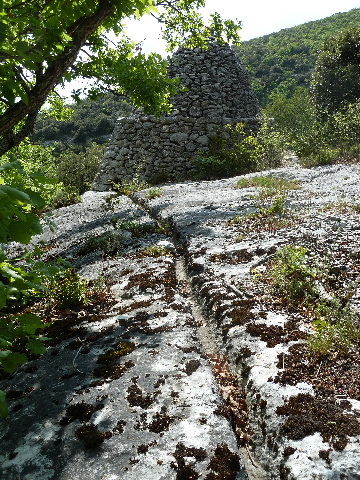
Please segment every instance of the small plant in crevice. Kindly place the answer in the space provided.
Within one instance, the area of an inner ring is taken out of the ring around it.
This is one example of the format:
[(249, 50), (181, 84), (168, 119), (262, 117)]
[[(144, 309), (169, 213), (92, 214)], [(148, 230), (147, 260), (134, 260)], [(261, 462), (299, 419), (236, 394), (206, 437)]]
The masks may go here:
[(91, 235), (87, 237), (77, 252), (79, 256), (87, 255), (96, 251), (101, 251), (108, 255), (113, 256), (121, 251), (122, 246), (125, 239), (123, 235), (118, 234), (118, 232), (114, 231), (110, 231), (100, 235)]
[(294, 224), (296, 217), (294, 213), (286, 207), (286, 195), (277, 195), (268, 206), (257, 206), (255, 211), (246, 215), (237, 215), (228, 221), (228, 225), (234, 225), (239, 233), (244, 236), (252, 232), (271, 232), (285, 228), (286, 228)]
[(151, 233), (155, 233), (157, 228), (153, 223), (142, 223), (138, 221), (128, 220), (127, 221), (123, 221), (117, 224), (117, 228), (120, 230), (124, 230), (130, 232), (136, 237), (140, 237), (147, 234)]
[(149, 189), (146, 194), (146, 198), (150, 200), (161, 196), (162, 194), (162, 189), (159, 187), (153, 187)]
[(318, 275), (318, 269), (312, 264), (311, 266), (308, 256), (308, 249), (300, 246), (287, 245), (278, 250), (272, 263), (266, 274), (266, 276), (275, 291), (284, 296), (290, 304), (301, 301), (306, 302), (316, 299), (317, 295), (315, 281)]
[(139, 253), (144, 256), (150, 256), (154, 257), (165, 256), (173, 255), (172, 254), (168, 249), (163, 246), (159, 245), (153, 245), (146, 248)]
[(360, 344), (360, 324), (359, 313), (349, 306), (353, 290), (343, 297), (335, 296), (333, 292), (326, 292), (330, 269), (324, 262), (310, 255), (308, 249), (302, 246), (286, 245), (277, 252), (265, 273), (256, 276), (260, 281), (268, 283), (273, 293), (285, 300), (288, 305), (302, 313), (306, 312), (307, 317), (311, 319), (313, 331), (308, 338), (308, 346), (310, 350), (320, 354), (325, 355), (332, 351), (347, 352)]
[(250, 177), (245, 177), (238, 180), (234, 188), (239, 188), (260, 187), (265, 189), (272, 190), (276, 192), (281, 191), (293, 189), (297, 189), (301, 188), (299, 182), (283, 178), (275, 177), (267, 175), (260, 175), (256, 176)]
[(113, 189), (117, 192), (122, 195), (129, 196), (135, 192), (137, 192), (149, 188), (149, 184), (145, 182), (140, 180), (138, 176), (137, 176), (132, 180), (126, 180), (122, 181), (119, 183), (113, 183)]
[(57, 305), (62, 309), (78, 307), (85, 301), (87, 290), (87, 281), (81, 278), (74, 268), (68, 268), (68, 269), (55, 275), (52, 282), (47, 285), (50, 296)]
[(360, 342), (360, 323), (359, 314), (353, 309), (347, 305), (343, 306), (337, 298), (329, 305), (321, 302), (313, 311), (314, 315), (313, 325), (315, 332), (309, 336), (308, 341), (309, 348), (313, 351), (320, 354), (325, 355), (334, 350), (343, 352), (347, 352)]
[(334, 212), (343, 214), (354, 213), (360, 213), (360, 204), (359, 202), (343, 200), (340, 200), (336, 202), (330, 202), (322, 207), (320, 211), (327, 212)]

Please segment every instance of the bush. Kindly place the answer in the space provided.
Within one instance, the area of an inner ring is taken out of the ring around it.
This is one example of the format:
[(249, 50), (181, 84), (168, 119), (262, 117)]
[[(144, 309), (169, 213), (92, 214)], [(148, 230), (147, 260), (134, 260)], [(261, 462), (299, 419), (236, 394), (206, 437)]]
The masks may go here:
[(306, 88), (297, 88), (292, 99), (278, 93), (272, 98), (272, 103), (266, 110), (266, 115), (273, 116), (275, 120), (275, 124), (281, 138), (284, 148), (294, 151), (305, 166), (309, 166), (333, 163), (338, 160), (355, 156), (359, 154), (360, 119), (360, 101), (356, 102), (347, 106), (324, 119), (319, 116), (316, 109), (312, 104), (310, 94)]
[(281, 137), (271, 128), (267, 119), (265, 119), (257, 135), (247, 132), (244, 124), (240, 123), (234, 126), (226, 125), (224, 131), (210, 139), (209, 151), (197, 157), (193, 162), (196, 169), (196, 178), (203, 178), (207, 179), (218, 178), (224, 178), (247, 173), (279, 165), (281, 154)]
[(85, 152), (76, 153), (72, 151), (66, 153), (60, 156), (58, 160), (58, 164), (56, 170), (56, 175), (59, 181), (60, 181), (65, 185), (76, 189), (77, 193), (81, 195), (86, 191), (90, 189), (104, 154), (105, 146), (93, 143), (90, 147), (86, 148)]
[[(26, 362), (28, 358), (27, 353), (44, 353), (45, 349), (39, 330), (45, 327), (39, 316), (29, 313), (17, 315), (12, 314), (13, 310), (29, 303), (47, 290), (44, 283), (47, 279), (58, 273), (61, 267), (34, 261), (30, 254), (26, 253), (19, 259), (10, 259), (0, 246), (0, 363), (5, 371), (12, 373), (18, 366)], [(11, 162), (0, 166), (0, 244), (5, 244), (11, 241), (15, 241), (25, 244), (29, 243), (33, 235), (41, 233), (42, 229), (38, 213), (45, 205), (45, 200), (35, 189), (40, 190), (45, 180), (40, 180), (36, 174), (26, 174), (19, 161), (15, 160)], [(0, 390), (0, 416), (7, 416), (6, 396), (4, 392)], [(27, 183), (33, 181), (33, 188), (23, 186)], [(18, 352), (19, 346), (23, 346), (23, 351)]]
[(307, 256), (307, 249), (303, 247), (288, 245), (278, 251), (272, 264), (268, 272), (268, 276), (274, 289), (281, 294), (285, 295), (290, 303), (302, 301), (307, 302), (317, 298), (315, 285), (315, 281), (317, 274), (317, 270), (315, 266), (310, 266), (310, 262)]
[(85, 299), (87, 290), (87, 282), (79, 276), (75, 269), (69, 268), (64, 271), (58, 272), (48, 284), (49, 294), (61, 309), (79, 307)]

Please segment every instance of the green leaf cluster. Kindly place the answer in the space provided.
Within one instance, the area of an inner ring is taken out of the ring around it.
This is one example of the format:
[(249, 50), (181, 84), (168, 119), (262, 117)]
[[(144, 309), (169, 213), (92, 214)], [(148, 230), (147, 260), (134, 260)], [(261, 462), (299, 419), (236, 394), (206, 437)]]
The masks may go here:
[[(33, 260), (30, 253), (26, 252), (21, 258), (9, 258), (4, 249), (9, 241), (14, 241), (28, 245), (33, 235), (41, 233), (42, 229), (38, 213), (46, 204), (44, 199), (34, 188), (24, 187), (26, 180), (24, 180), (25, 172), (20, 162), (15, 157), (11, 156), (12, 161), (0, 165), (0, 241), (2, 245), (0, 249), (0, 363), (4, 370), (11, 373), (19, 366), (27, 361), (28, 353), (36, 354), (45, 353), (43, 338), (39, 336), (39, 331), (46, 326), (39, 316), (30, 313), (15, 315), (9, 313), (11, 306), (26, 305), (29, 301), (45, 292), (44, 280), (59, 272), (60, 267)], [(28, 174), (35, 188), (42, 184), (46, 181), (39, 173)], [(0, 391), (0, 416), (8, 415), (4, 392)]]
[[(12, 162), (0, 165), (0, 243), (6, 243), (11, 240), (26, 244), (29, 243), (32, 236), (42, 231), (39, 218), (36, 212), (45, 206), (45, 200), (35, 191), (30, 188), (19, 189), (19, 183), (21, 187), (22, 179), (25, 172), (20, 162), (13, 158)], [(40, 183), (44, 179), (34, 174), (32, 178), (36, 184)]]
[(317, 296), (315, 280), (319, 275), (317, 266), (313, 265), (308, 256), (308, 250), (300, 246), (287, 245), (281, 249), (279, 249), (268, 272), (268, 276), (271, 280), (271, 283), (275, 290), (286, 297), (290, 304), (301, 301), (306, 302), (314, 300)]
[(265, 118), (259, 132), (255, 133), (247, 131), (244, 124), (240, 123), (236, 125), (226, 125), (224, 131), (210, 138), (209, 151), (194, 158), (192, 162), (196, 169), (195, 177), (201, 179), (224, 178), (244, 174), (255, 171), (276, 166), (279, 164), (282, 149), (282, 145), (280, 137), (277, 132), (273, 131)]

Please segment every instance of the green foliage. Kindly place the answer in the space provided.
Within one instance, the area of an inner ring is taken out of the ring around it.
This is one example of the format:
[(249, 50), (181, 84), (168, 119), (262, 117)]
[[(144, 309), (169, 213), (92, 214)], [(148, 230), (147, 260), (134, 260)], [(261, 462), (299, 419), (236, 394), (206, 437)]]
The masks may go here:
[(297, 88), (291, 98), (281, 94), (277, 94), (272, 97), (272, 104), (266, 108), (266, 115), (271, 116), (275, 119), (276, 128), (283, 141), (284, 148), (294, 151), (306, 166), (331, 163), (341, 158), (345, 158), (359, 154), (360, 119), (359, 121), (360, 101), (348, 105), (343, 109), (324, 119), (320, 117), (311, 101), (310, 92), (305, 88)]
[(296, 189), (300, 188), (297, 181), (288, 180), (284, 178), (275, 177), (266, 175), (261, 175), (252, 177), (242, 178), (236, 182), (236, 188), (260, 187), (264, 189), (278, 192), (279, 191), (287, 190), (292, 189)]
[(238, 233), (237, 241), (240, 241), (247, 237), (252, 233), (273, 232), (280, 229), (286, 228), (292, 225), (296, 219), (295, 215), (286, 207), (286, 193), (280, 192), (279, 189), (272, 198), (271, 204), (264, 206), (263, 201), (264, 196), (258, 197), (260, 201), (257, 207), (251, 212), (245, 215), (237, 215), (227, 223), (235, 226)]
[(275, 118), (275, 127), (283, 136), (285, 148), (290, 148), (298, 153), (305, 148), (305, 145), (312, 141), (311, 135), (315, 135), (314, 125), (317, 124), (317, 118), (315, 110), (310, 101), (310, 95), (308, 89), (304, 87), (297, 87), (291, 99), (282, 93), (274, 93), (271, 98), (271, 103), (265, 110), (267, 116)]
[(258, 134), (252, 133), (246, 130), (246, 126), (241, 123), (234, 126), (230, 125), (226, 125), (224, 131), (211, 138), (208, 152), (202, 154), (192, 161), (196, 169), (196, 178), (206, 179), (219, 178), (225, 178), (277, 166), (280, 162), (282, 149), (282, 139), (278, 132), (274, 131), (269, 124), (268, 119), (264, 118)]
[(309, 348), (313, 351), (320, 354), (325, 355), (333, 351), (347, 352), (356, 344), (360, 342), (360, 327), (358, 315), (354, 310), (347, 306), (342, 306), (340, 302), (335, 300), (331, 305), (320, 303), (314, 310), (314, 314), (315, 318), (313, 322), (315, 333), (311, 334), (308, 339)]
[(168, 255), (172, 255), (172, 254), (169, 250), (164, 247), (160, 245), (153, 245), (149, 247), (148, 247), (141, 252), (143, 254), (141, 255), (156, 257)]
[(154, 233), (157, 231), (157, 227), (155, 225), (147, 223), (142, 223), (138, 221), (128, 220), (127, 221), (123, 221), (117, 224), (117, 229), (121, 230), (125, 230), (131, 232), (134, 236), (139, 237), (149, 233)]
[(326, 39), (352, 26), (357, 27), (359, 20), (359, 8), (343, 13), (338, 13), (320, 20), (306, 23), (274, 33), (247, 41), (235, 48), (249, 73), (251, 81), (262, 107), (266, 107), (274, 93), (279, 93), (291, 98), (297, 87), (308, 87), (317, 59), (319, 51)]
[(64, 186), (61, 190), (56, 193), (52, 199), (50, 207), (55, 209), (57, 208), (64, 207), (80, 202), (81, 198), (79, 193), (76, 187), (70, 186)]
[[(8, 313), (13, 309), (17, 309), (30, 303), (47, 292), (44, 282), (58, 273), (62, 267), (58, 265), (45, 264), (39, 261), (34, 261), (28, 253), (20, 259), (8, 259), (0, 248), (0, 364), (4, 370), (10, 373), (14, 372), (16, 368), (26, 362), (29, 354), (43, 354), (46, 350), (44, 343), (45, 338), (41, 336), (40, 330), (49, 325), (43, 323), (39, 316), (31, 313), (13, 314)], [(8, 413), (5, 393), (0, 390), (0, 416), (6, 417)]]
[(105, 148), (104, 146), (93, 143), (83, 152), (76, 154), (74, 151), (69, 151), (58, 158), (58, 162), (56, 168), (56, 175), (58, 179), (64, 186), (74, 188), (79, 196), (86, 191), (91, 189), (91, 185), (97, 172), (103, 157)]
[(53, 153), (54, 148), (35, 145), (26, 140), (1, 158), (0, 165), (10, 161), (15, 155), (21, 159), (21, 171), (7, 168), (2, 172), (3, 180), (10, 187), (14, 182), (24, 193), (30, 189), (35, 194), (39, 194), (43, 199), (41, 208), (56, 208), (73, 204), (80, 200), (80, 195), (91, 188), (91, 185), (103, 157), (105, 147), (94, 143), (85, 148), (84, 152), (77, 153), (69, 151), (56, 158)]
[(301, 309), (305, 307), (313, 319), (312, 325), (315, 331), (308, 338), (308, 346), (314, 352), (325, 355), (332, 351), (347, 352), (360, 341), (360, 325), (358, 313), (347, 304), (353, 292), (350, 292), (343, 300), (331, 295), (326, 295), (326, 300), (321, 292), (327, 282), (330, 270), (318, 260), (310, 257), (307, 249), (300, 246), (287, 245), (278, 251), (263, 278), (266, 282), (270, 284), (274, 292), (282, 296), (294, 308)]
[(290, 303), (314, 300), (317, 296), (315, 285), (315, 279), (318, 273), (316, 267), (312, 265), (307, 254), (309, 250), (300, 246), (287, 245), (278, 251), (272, 264), (267, 273), (272, 285), (277, 292), (285, 296)]
[(325, 117), (325, 118), (352, 103), (359, 101), (360, 97), (360, 84), (359, 80), (360, 72), (360, 27), (356, 26), (348, 29), (333, 37), (326, 40), (319, 54), (311, 83), (312, 98), (315, 106), (318, 113)]
[(151, 187), (146, 194), (146, 197), (149, 199), (153, 199), (161, 196), (162, 195), (162, 191), (161, 188), (157, 187)]
[(48, 110), (41, 111), (36, 122), (33, 133), (30, 137), (33, 142), (45, 144), (51, 142), (57, 155), (70, 147), (77, 153), (84, 150), (86, 146), (89, 147), (94, 142), (100, 144), (104, 144), (112, 134), (116, 121), (119, 116), (129, 115), (132, 109), (131, 105), (122, 98), (110, 93), (108, 93), (95, 99), (86, 98), (77, 103), (70, 105), (73, 112), (70, 118), (58, 118), (48, 114)]
[(64, 99), (54, 92), (51, 92), (48, 98), (49, 107), (42, 110), (42, 115), (44, 119), (48, 117), (58, 121), (67, 121), (71, 120), (74, 112), (73, 108), (66, 105)]
[[(25, 253), (22, 257), (10, 260), (0, 248), (0, 310), (4, 309), (8, 304), (25, 305), (33, 298), (44, 293), (46, 289), (42, 283), (45, 279), (57, 273), (61, 267), (56, 265), (48, 264), (38, 261), (34, 261), (29, 253)], [(24, 262), (23, 266), (20, 262)]]
[(345, 157), (350, 156), (359, 156), (360, 152), (360, 98), (357, 102), (347, 105), (342, 109), (336, 112), (330, 117), (328, 118), (328, 122), (332, 129), (331, 143), (339, 149), (341, 156)]
[[(44, 280), (59, 272), (59, 267), (55, 265), (49, 265), (33, 260), (30, 254), (26, 253), (20, 258), (9, 259), (1, 246), (0, 251), (0, 363), (5, 370), (11, 373), (20, 365), (26, 362), (28, 358), (28, 352), (35, 354), (44, 353), (45, 349), (43, 341), (38, 332), (45, 326), (38, 315), (31, 314), (9, 315), (11, 308), (27, 304), (45, 291)], [(38, 193), (46, 180), (38, 172), (26, 173), (20, 162), (10, 155), (11, 162), (0, 165), (0, 243), (5, 244), (11, 241), (15, 241), (25, 244), (29, 243), (33, 235), (41, 233), (42, 229), (38, 213), (46, 204), (44, 198)], [(0, 416), (6, 416), (8, 412), (4, 392), (0, 392)], [(23, 347), (22, 351), (18, 351), (19, 347)]]
[[(23, 188), (24, 184), (23, 176), (25, 172), (20, 162), (12, 156), (12, 162), (6, 163), (0, 166), (0, 243), (6, 243), (11, 240), (23, 243), (29, 243), (32, 236), (41, 232), (41, 227), (37, 211), (43, 208), (46, 204), (42, 196), (31, 188)], [(29, 174), (29, 178), (33, 181), (33, 185), (37, 188), (44, 182), (44, 178), (36, 174)]]
[(44, 324), (38, 316), (30, 313), (18, 315), (5, 317), (0, 319), (0, 342), (1, 347), (0, 354), (0, 363), (6, 372), (13, 373), (17, 368), (28, 360), (27, 354), (12, 350), (16, 341), (16, 348), (19, 348), (19, 345), (23, 345), (29, 353), (36, 354), (42, 354), (47, 351), (43, 343), (45, 337), (39, 337), (38, 332), (50, 324)]
[(112, 256), (119, 252), (122, 246), (122, 241), (124, 240), (124, 236), (120, 235), (117, 231), (111, 231), (105, 233), (101, 235), (92, 235), (87, 238), (86, 239), (78, 251), (78, 255), (86, 255), (100, 250), (104, 253)]
[(149, 186), (146, 182), (139, 180), (139, 176), (135, 176), (132, 180), (125, 180), (120, 183), (114, 183), (113, 185), (113, 189), (117, 192), (123, 195), (129, 196), (133, 193), (139, 191), (149, 188)]
[(194, 9), (193, 6), (204, 6), (205, 3), (200, 0), (190, 1), (192, 0), (177, 0), (175, 9), (168, 9), (161, 14), (159, 18), (164, 24), (163, 37), (167, 42), (169, 51), (173, 50), (180, 45), (190, 48), (199, 46), (206, 49), (208, 40), (215, 39), (218, 43), (231, 42), (239, 45), (240, 41), (238, 33), (241, 26), (241, 22), (230, 20), (223, 20), (218, 13), (210, 15), (210, 21), (208, 25), (205, 25), (202, 14)]
[(26, 138), (23, 142), (1, 157), (0, 162), (0, 166), (9, 163), (14, 158), (20, 159), (21, 163), (21, 171), (7, 170), (4, 174), (4, 182), (9, 185), (15, 182), (18, 188), (24, 191), (30, 188), (34, 192), (40, 194), (44, 201), (44, 206), (52, 204), (54, 197), (58, 196), (63, 189), (63, 185), (56, 179), (56, 160), (54, 156), (52, 147), (45, 147), (38, 145), (31, 144)]
[(69, 268), (59, 272), (53, 276), (51, 280), (47, 285), (51, 297), (61, 309), (72, 308), (80, 306), (86, 300), (87, 286), (87, 282), (81, 278), (74, 268)]

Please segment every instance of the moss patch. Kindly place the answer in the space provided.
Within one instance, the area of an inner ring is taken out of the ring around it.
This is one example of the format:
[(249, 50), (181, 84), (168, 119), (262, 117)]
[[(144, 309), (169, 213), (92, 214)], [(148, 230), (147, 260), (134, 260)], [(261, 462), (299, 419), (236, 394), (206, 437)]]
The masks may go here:
[(359, 415), (345, 411), (350, 408), (350, 402), (345, 402), (337, 403), (334, 398), (320, 399), (316, 398), (308, 393), (291, 397), (287, 403), (277, 408), (276, 413), (279, 415), (286, 415), (287, 417), (281, 428), (281, 433), (288, 438), (295, 440), (301, 439), (318, 431), (325, 441), (330, 443), (335, 450), (343, 450), (347, 443), (347, 436), (360, 435), (360, 426)]
[(235, 480), (239, 471), (240, 467), (240, 463), (238, 454), (231, 452), (226, 444), (219, 444), (215, 450), (214, 455), (210, 461), (209, 465), (206, 469), (213, 471), (205, 477), (205, 480)]
[(76, 403), (69, 406), (66, 411), (66, 415), (59, 421), (60, 425), (66, 425), (72, 422), (77, 419), (81, 422), (85, 422), (89, 421), (92, 415), (98, 410), (104, 407), (104, 404), (93, 405), (83, 402), (79, 402), (81, 403)]
[(144, 394), (143, 392), (138, 385), (134, 384), (129, 386), (127, 390), (128, 394), (126, 398), (130, 406), (135, 407), (133, 406), (138, 406), (144, 409), (146, 409), (150, 407), (154, 401), (156, 395), (152, 394)]
[(79, 439), (83, 440), (85, 448), (88, 449), (92, 449), (98, 447), (106, 439), (110, 438), (113, 434), (110, 432), (100, 432), (94, 424), (90, 423), (90, 424), (83, 425), (76, 431), (76, 435)]
[(132, 352), (135, 348), (135, 344), (133, 342), (121, 341), (115, 344), (113, 348), (109, 350), (104, 354), (99, 355), (96, 363), (106, 365), (113, 364), (115, 360)]
[(198, 462), (203, 462), (207, 458), (207, 454), (206, 450), (202, 448), (188, 447), (182, 443), (178, 443), (175, 452), (172, 454), (176, 460), (176, 464), (175, 462), (171, 464), (172, 468), (176, 469), (177, 473), (176, 480), (195, 480), (199, 478), (199, 475), (194, 468), (186, 463), (186, 457), (194, 458)]

